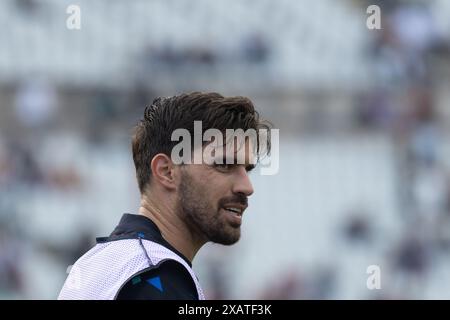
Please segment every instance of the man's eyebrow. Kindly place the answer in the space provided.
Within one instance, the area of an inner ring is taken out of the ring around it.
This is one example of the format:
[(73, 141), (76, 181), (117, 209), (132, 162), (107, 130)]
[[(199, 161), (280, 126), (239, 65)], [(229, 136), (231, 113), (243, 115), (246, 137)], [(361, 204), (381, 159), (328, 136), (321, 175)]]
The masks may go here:
[(250, 164), (245, 167), (245, 168), (247, 172), (248, 172), (252, 171), (255, 167), (255, 165), (254, 164)]
[[(255, 169), (256, 165), (251, 163), (246, 165), (245, 164), (245, 168), (248, 173), (254, 169)], [(230, 164), (235, 165), (239, 165), (238, 160), (236, 157), (233, 157), (232, 160), (233, 160), (232, 163), (228, 163)], [(231, 158), (229, 158), (225, 155), (223, 155), (222, 161), (223, 164), (227, 164), (228, 162), (226, 161)]]

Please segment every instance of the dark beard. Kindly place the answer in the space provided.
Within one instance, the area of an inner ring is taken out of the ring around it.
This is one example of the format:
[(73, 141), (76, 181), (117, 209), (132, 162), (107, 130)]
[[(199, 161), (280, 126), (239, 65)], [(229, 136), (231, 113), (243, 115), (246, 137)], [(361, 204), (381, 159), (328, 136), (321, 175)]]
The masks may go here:
[(182, 178), (179, 189), (179, 214), (188, 227), (195, 233), (199, 233), (209, 241), (225, 245), (231, 245), (237, 242), (240, 237), (240, 228), (234, 228), (226, 221), (219, 209), (208, 204), (203, 195), (208, 188), (203, 185), (196, 185), (191, 177), (186, 173), (182, 171)]

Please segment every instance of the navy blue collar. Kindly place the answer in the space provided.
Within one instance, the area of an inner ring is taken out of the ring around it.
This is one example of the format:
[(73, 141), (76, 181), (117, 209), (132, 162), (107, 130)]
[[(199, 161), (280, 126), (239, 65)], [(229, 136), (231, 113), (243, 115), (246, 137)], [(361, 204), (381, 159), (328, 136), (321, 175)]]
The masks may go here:
[(160, 231), (155, 223), (150, 219), (142, 215), (139, 215), (124, 213), (119, 223), (109, 237), (100, 237), (96, 239), (98, 243), (102, 243), (127, 239), (138, 239), (140, 238), (152, 241), (161, 245), (172, 251), (185, 260), (191, 268), (192, 266), (190, 261), (163, 238)]

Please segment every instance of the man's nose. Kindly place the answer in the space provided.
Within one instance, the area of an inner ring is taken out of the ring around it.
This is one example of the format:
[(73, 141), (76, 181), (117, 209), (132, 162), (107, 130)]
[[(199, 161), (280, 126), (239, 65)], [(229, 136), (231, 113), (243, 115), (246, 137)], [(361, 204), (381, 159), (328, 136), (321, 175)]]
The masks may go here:
[(250, 196), (254, 191), (253, 187), (248, 174), (248, 173), (243, 165), (237, 170), (233, 193), (241, 193), (247, 195), (245, 196)]

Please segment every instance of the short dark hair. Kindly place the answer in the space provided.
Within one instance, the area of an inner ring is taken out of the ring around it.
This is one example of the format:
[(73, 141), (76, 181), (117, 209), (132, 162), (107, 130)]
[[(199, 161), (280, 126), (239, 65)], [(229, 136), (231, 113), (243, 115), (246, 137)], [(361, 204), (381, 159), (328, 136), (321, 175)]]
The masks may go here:
[[(271, 124), (267, 121), (261, 120), (250, 99), (240, 96), (226, 97), (214, 92), (209, 93), (193, 92), (170, 97), (160, 97), (155, 99), (151, 106), (145, 108), (144, 117), (136, 126), (132, 140), (132, 150), (138, 184), (142, 194), (149, 183), (152, 175), (150, 164), (155, 154), (162, 153), (171, 156), (171, 151), (178, 141), (171, 141), (171, 136), (173, 131), (180, 128), (187, 129), (193, 138), (194, 130), (194, 121), (202, 121), (202, 133), (211, 128), (217, 129), (224, 133), (226, 129), (241, 129), (245, 131), (249, 129), (267, 129), (266, 153), (270, 153), (270, 130)], [(258, 136), (257, 146), (258, 157), (261, 150)]]

